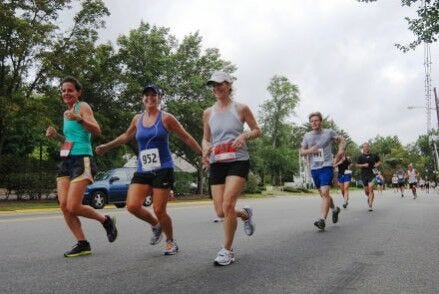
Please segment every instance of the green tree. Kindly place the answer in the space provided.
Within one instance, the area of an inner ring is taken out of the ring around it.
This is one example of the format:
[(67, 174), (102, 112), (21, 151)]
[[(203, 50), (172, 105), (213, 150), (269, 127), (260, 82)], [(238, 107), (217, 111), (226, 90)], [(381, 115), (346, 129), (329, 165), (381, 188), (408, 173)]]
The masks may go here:
[[(294, 110), (300, 100), (298, 87), (292, 83), (285, 76), (273, 76), (267, 89), (271, 97), (264, 102), (260, 107), (259, 116), (263, 137), (263, 147), (257, 151), (257, 156), (263, 159), (261, 162), (266, 169), (259, 167), (259, 170), (270, 174), (273, 185), (281, 185), (285, 179), (285, 175), (292, 175), (298, 168), (298, 158), (297, 149), (291, 149), (292, 135), (293, 128), (287, 120), (294, 112)], [(261, 178), (265, 178), (265, 174)]]
[[(416, 12), (418, 17), (412, 18), (406, 17), (406, 22), (407, 20), (409, 30), (413, 32), (415, 36), (415, 40), (406, 45), (396, 44), (397, 48), (401, 49), (404, 52), (414, 49), (423, 42), (428, 43), (433, 43), (437, 41), (439, 32), (439, 0), (401, 0), (402, 6), (413, 6), (418, 5)], [(357, 0), (360, 2), (375, 2), (379, 0)]]
[[(82, 8), (75, 17), (73, 28), (67, 32), (61, 32), (56, 24), (59, 12), (72, 1), (52, 1), (4, 1), (0, 3), (0, 110), (3, 114), (0, 118), (0, 155), (7, 151), (14, 150), (9, 145), (18, 142), (23, 146), (32, 146), (33, 137), (29, 134), (42, 132), (40, 123), (28, 123), (36, 119), (48, 116), (43, 103), (33, 103), (36, 94), (50, 92), (50, 72), (58, 64), (53, 57), (60, 56), (66, 52), (73, 36), (84, 39), (87, 33), (92, 34), (97, 37), (96, 29), (102, 26), (101, 17), (108, 14), (103, 2), (98, 0), (82, 1)], [(27, 129), (22, 132), (17, 133), (17, 129), (23, 124), (27, 125)], [(43, 107), (40, 109), (31, 108), (39, 105)]]

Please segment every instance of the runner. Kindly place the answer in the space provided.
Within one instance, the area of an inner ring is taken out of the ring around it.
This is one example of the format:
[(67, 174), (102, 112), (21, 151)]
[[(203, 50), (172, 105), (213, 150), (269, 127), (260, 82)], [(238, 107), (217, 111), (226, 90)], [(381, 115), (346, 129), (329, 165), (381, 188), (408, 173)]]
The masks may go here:
[[(249, 207), (245, 207), (241, 210), (235, 210), (237, 199), (244, 187), (249, 170), (249, 156), (246, 141), (260, 136), (261, 132), (249, 107), (245, 105), (232, 100), (232, 79), (229, 74), (221, 71), (215, 71), (207, 83), (211, 87), (216, 98), (216, 103), (204, 111), (203, 118), (203, 156), (205, 164), (210, 166), (209, 180), (216, 212), (218, 217), (224, 217), (224, 246), (218, 253), (214, 261), (214, 265), (230, 265), (235, 259), (232, 246), (237, 225), (237, 216), (244, 221), (244, 232), (251, 237), (255, 229), (252, 217), (254, 211)], [(249, 126), (250, 131), (244, 132), (244, 122)]]
[(423, 190), (424, 192), (425, 186), (425, 180), (421, 177), (420, 176), (419, 182), (419, 186), (422, 192)]
[(384, 183), (384, 179), (381, 173), (381, 171), (378, 171), (378, 175), (377, 173), (375, 177), (375, 182), (377, 186), (379, 193), (382, 194)]
[(413, 195), (413, 199), (416, 199), (417, 197), (417, 193), (416, 189), (417, 183), (417, 177), (418, 175), (416, 171), (413, 167), (412, 163), (411, 162), (408, 166), (407, 175), (409, 186), (409, 187), (411, 190)]
[[(201, 154), (201, 147), (183, 127), (174, 116), (160, 109), (160, 102), (163, 95), (161, 89), (156, 85), (148, 85), (143, 90), (143, 104), (145, 109), (143, 113), (135, 115), (126, 131), (115, 139), (105, 144), (99, 145), (96, 149), (97, 154), (102, 155), (110, 150), (128, 142), (136, 137), (138, 149), (137, 171), (134, 175), (128, 190), (127, 201), (127, 210), (138, 218), (150, 224), (153, 235), (150, 241), (151, 245), (158, 244), (162, 237), (162, 231), (166, 236), (165, 255), (172, 255), (178, 253), (178, 247), (173, 235), (172, 221), (166, 210), (167, 203), (169, 199), (170, 192), (174, 182), (174, 166), (169, 146), (169, 133), (174, 132), (180, 139), (197, 153)], [(146, 196), (152, 193), (155, 218), (143, 205)]]
[(345, 149), (340, 160), (333, 165), (338, 167), (338, 184), (340, 188), (344, 201), (343, 208), (347, 209), (349, 198), (349, 188), (351, 180), (352, 170), (349, 169), (352, 165), (352, 161), (350, 157), (346, 156)]
[(64, 257), (74, 257), (84, 255), (88, 255), (92, 253), (90, 243), (86, 240), (79, 217), (80, 216), (96, 220), (102, 224), (106, 231), (109, 242), (114, 242), (117, 237), (117, 229), (115, 225), (115, 219), (107, 215), (104, 216), (98, 213), (91, 207), (87, 205), (82, 205), (84, 193), (88, 184), (92, 183), (96, 170), (92, 157), (91, 134), (98, 135), (102, 132), (94, 116), (91, 108), (86, 102), (78, 101), (82, 94), (82, 86), (76, 78), (70, 77), (66, 77), (60, 84), (63, 102), (66, 104), (67, 108), (63, 116), (63, 135), (59, 134), (53, 127), (49, 126), (46, 131), (46, 137), (57, 140), (63, 143), (60, 153), (62, 161), (59, 166), (57, 178), (57, 188), (58, 200), (66, 222), (70, 230), (78, 242), (71, 250), (64, 253)]
[(365, 194), (368, 198), (369, 212), (373, 211), (374, 191), (374, 182), (375, 176), (378, 172), (377, 168), (381, 164), (378, 156), (370, 153), (370, 146), (367, 142), (362, 145), (362, 153), (358, 158), (356, 166), (361, 168), (361, 172), (363, 185)]
[[(325, 223), (330, 207), (332, 210), (332, 222), (337, 224), (340, 211), (339, 207), (334, 205), (333, 199), (330, 195), (330, 187), (332, 183), (333, 175), (333, 163), (340, 161), (340, 160), (343, 155), (346, 144), (344, 138), (331, 129), (325, 129), (321, 128), (322, 116), (320, 112), (314, 112), (309, 115), (309, 120), (312, 130), (304, 135), (301, 145), (300, 155), (304, 156), (307, 155), (310, 163), (311, 173), (314, 183), (319, 192), (322, 199), (321, 206), (321, 218), (314, 222), (314, 225), (322, 231), (323, 231), (326, 225)], [(333, 158), (332, 151), (332, 142), (334, 141), (338, 142), (338, 152), (334, 160)]]
[(396, 174), (398, 181), (398, 186), (401, 193), (401, 197), (404, 197), (404, 186), (405, 176), (404, 172), (401, 167), (399, 167), (396, 173)]
[(394, 188), (394, 192), (397, 193), (398, 191), (398, 178), (396, 174), (393, 174), (392, 179), (392, 187)]

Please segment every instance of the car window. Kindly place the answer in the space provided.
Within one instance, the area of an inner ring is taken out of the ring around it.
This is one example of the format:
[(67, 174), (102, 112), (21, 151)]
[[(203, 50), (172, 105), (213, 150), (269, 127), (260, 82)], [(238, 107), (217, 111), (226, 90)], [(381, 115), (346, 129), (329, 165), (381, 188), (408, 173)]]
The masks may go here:
[(115, 170), (112, 176), (113, 177), (118, 177), (120, 181), (128, 181), (128, 178), (126, 173), (125, 170), (121, 169), (116, 169), (118, 170)]

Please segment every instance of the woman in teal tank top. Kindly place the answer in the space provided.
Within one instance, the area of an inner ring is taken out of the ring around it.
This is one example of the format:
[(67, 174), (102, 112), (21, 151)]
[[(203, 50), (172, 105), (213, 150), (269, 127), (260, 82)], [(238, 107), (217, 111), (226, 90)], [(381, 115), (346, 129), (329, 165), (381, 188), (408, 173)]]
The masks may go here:
[(114, 218), (107, 215), (102, 215), (96, 212), (92, 207), (82, 204), (84, 193), (88, 184), (93, 183), (93, 176), (95, 172), (95, 168), (92, 158), (91, 134), (98, 135), (101, 133), (100, 127), (94, 117), (91, 107), (86, 102), (78, 102), (82, 92), (82, 87), (78, 80), (72, 77), (67, 77), (61, 83), (61, 92), (63, 101), (66, 105), (68, 109), (64, 112), (63, 119), (64, 119), (63, 130), (64, 136), (58, 133), (53, 127), (49, 126), (45, 133), (48, 138), (55, 139), (62, 143), (60, 154), (62, 161), (60, 164), (57, 179), (57, 191), (59, 203), (66, 222), (70, 230), (78, 242), (72, 249), (64, 253), (64, 257), (72, 257), (91, 254), (91, 248), (89, 243), (86, 239), (83, 231), (81, 227), (79, 216), (97, 220), (102, 224), (106, 231), (108, 240), (112, 242), (116, 239), (117, 235)]

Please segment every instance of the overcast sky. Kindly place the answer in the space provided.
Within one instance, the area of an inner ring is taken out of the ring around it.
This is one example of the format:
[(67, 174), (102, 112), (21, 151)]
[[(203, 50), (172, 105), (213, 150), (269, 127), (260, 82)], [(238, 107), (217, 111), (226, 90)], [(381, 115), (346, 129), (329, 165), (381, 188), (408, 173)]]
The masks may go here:
[[(300, 88), (300, 103), (292, 120), (299, 124), (306, 122), (308, 113), (317, 110), (333, 119), (339, 127), (346, 130), (357, 144), (379, 135), (397, 135), (403, 144), (415, 142), (419, 135), (426, 133), (427, 122), (425, 109), (408, 110), (407, 106), (425, 106), (424, 91), (424, 50), (422, 46), (415, 50), (404, 54), (393, 45), (398, 42), (405, 43), (413, 40), (413, 34), (408, 30), (404, 16), (415, 16), (415, 8), (401, 7), (401, 0), (381, 0), (376, 3), (359, 3), (354, 0), (287, 0), (283, 1), (237, 0), (187, 0), (183, 1), (161, 0), (109, 0), (105, 2), (111, 13), (110, 17), (106, 18), (106, 29), (101, 32), (102, 40), (114, 42), (118, 36), (138, 27), (141, 20), (159, 26), (169, 27), (171, 33), (180, 40), (189, 33), (199, 31), (205, 47), (215, 47), (219, 49), (222, 57), (236, 65), (235, 100), (249, 104), (256, 116), (260, 104), (269, 97), (266, 89), (271, 78), (275, 75), (283, 75)], [(437, 87), (437, 44), (431, 47), (432, 59), (432, 85)], [(432, 112), (432, 126), (437, 127), (436, 114)]]

